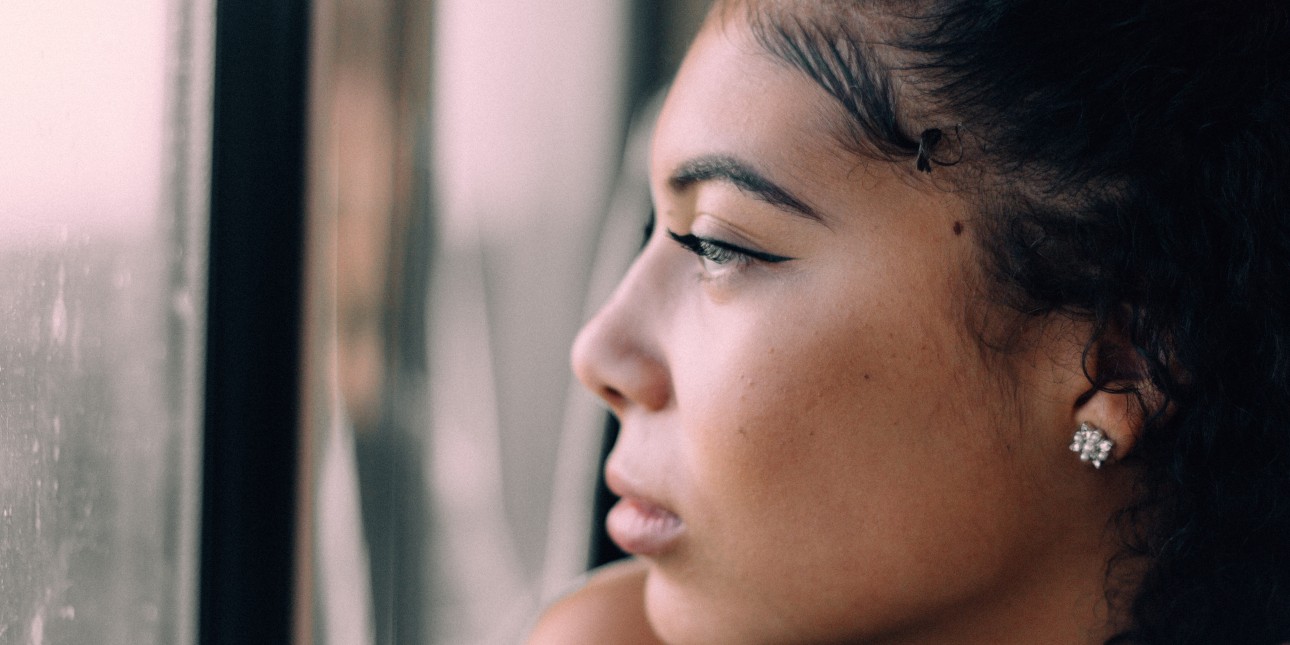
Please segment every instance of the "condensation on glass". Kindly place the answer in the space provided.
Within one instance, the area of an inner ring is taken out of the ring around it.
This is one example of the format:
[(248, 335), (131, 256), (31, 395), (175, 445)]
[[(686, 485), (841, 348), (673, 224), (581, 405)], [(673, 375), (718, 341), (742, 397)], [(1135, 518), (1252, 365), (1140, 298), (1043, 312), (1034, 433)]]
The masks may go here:
[(196, 548), (199, 511), (199, 422), (205, 238), (211, 17), (209, 1), (139, 0), (128, 2), (9, 0), (0, 4), (0, 282), (0, 643), (141, 644), (195, 641)]

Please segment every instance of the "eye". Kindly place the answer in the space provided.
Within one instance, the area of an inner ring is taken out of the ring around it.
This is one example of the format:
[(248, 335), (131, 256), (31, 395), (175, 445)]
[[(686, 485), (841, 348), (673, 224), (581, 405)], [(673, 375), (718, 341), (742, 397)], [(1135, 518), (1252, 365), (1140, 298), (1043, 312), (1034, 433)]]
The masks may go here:
[(792, 258), (757, 251), (712, 238), (699, 237), (692, 234), (681, 234), (668, 230), (669, 236), (679, 244), (702, 259), (705, 273), (713, 277), (728, 270), (741, 268), (756, 262), (775, 264), (788, 261)]

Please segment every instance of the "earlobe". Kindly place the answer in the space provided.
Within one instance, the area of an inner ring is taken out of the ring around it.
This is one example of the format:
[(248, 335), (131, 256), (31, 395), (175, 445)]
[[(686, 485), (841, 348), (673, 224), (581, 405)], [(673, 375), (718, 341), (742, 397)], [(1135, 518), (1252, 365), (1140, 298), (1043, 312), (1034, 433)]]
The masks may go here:
[[(1097, 347), (1096, 358), (1089, 366), (1086, 375), (1092, 380), (1089, 390), (1077, 401), (1074, 420), (1076, 427), (1071, 449), (1081, 453), (1081, 459), (1091, 464), (1103, 444), (1099, 443), (1103, 438), (1111, 443), (1111, 448), (1104, 462), (1120, 460), (1130, 453), (1137, 442), (1152, 406), (1160, 399), (1159, 393), (1140, 357), (1117, 344), (1104, 342)], [(1090, 440), (1094, 440), (1093, 449), (1085, 446)], [(1102, 438), (1094, 439), (1094, 431), (1101, 434)]]
[(1115, 340), (1110, 332), (1099, 333), (1092, 322), (1057, 319), (1042, 328), (1040, 341), (1053, 377), (1038, 379), (1042, 387), (1051, 388), (1042, 397), (1061, 407), (1053, 410), (1061, 421), (1053, 430), (1058, 434), (1051, 439), (1066, 441), (1065, 445), (1076, 455), (1062, 458), (1082, 462), (1090, 468), (1099, 468), (1123, 459), (1132, 451), (1147, 417), (1147, 405), (1155, 389), (1141, 360), (1125, 343)]

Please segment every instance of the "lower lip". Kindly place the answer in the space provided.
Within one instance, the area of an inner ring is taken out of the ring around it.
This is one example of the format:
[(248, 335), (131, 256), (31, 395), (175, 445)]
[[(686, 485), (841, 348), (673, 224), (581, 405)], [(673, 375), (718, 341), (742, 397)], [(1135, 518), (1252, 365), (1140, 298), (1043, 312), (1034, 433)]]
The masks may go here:
[(684, 524), (678, 516), (666, 510), (643, 501), (624, 497), (611, 509), (606, 519), (606, 529), (613, 541), (625, 551), (634, 555), (646, 556), (660, 554), (672, 548), (680, 538), (684, 530)]

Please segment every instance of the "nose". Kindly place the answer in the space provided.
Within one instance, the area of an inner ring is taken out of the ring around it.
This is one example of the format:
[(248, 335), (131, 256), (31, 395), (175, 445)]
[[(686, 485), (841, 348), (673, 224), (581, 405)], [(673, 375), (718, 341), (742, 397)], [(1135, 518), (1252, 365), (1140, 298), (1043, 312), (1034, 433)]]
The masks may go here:
[(647, 250), (633, 265), (608, 302), (579, 332), (572, 349), (572, 363), (575, 374), (586, 388), (603, 399), (620, 419), (633, 407), (656, 411), (666, 407), (671, 397), (671, 385), (661, 335), (668, 309), (663, 290), (662, 281), (651, 275), (652, 267)]

